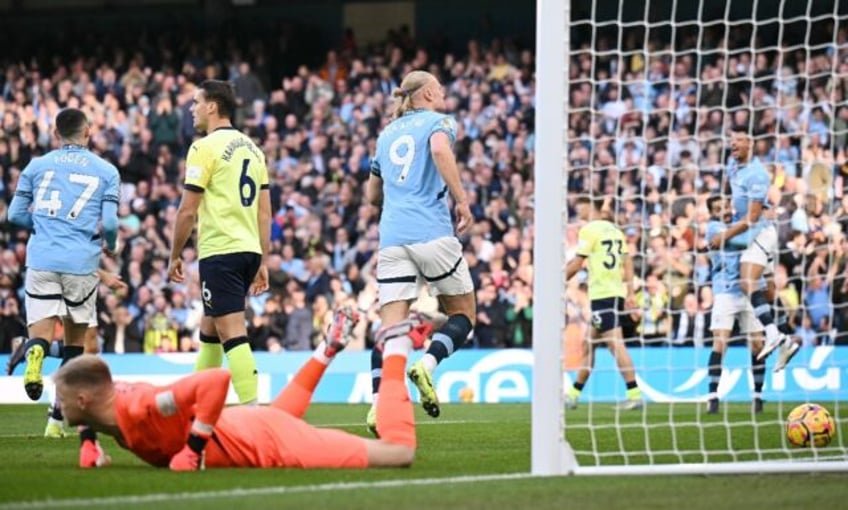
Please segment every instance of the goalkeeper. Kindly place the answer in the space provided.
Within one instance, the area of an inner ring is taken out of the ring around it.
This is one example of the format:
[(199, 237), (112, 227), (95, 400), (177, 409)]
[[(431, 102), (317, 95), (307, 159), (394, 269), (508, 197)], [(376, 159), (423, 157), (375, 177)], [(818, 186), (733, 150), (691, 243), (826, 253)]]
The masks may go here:
[[(269, 407), (243, 406), (224, 408), (230, 381), (230, 374), (222, 369), (208, 369), (183, 378), (171, 385), (159, 387), (144, 383), (113, 382), (106, 362), (94, 356), (84, 355), (61, 367), (54, 379), (67, 421), (72, 424), (86, 425), (113, 436), (120, 445), (151, 465), (180, 471), (216, 467), (364, 468), (369, 467), (405, 467), (412, 463), (417, 446), (413, 410), (404, 382), (406, 360), (411, 348), (421, 348), (433, 327), (415, 317), (378, 332), (384, 358), (383, 375), (377, 412), (380, 440), (367, 439), (337, 430), (316, 428), (302, 420), (316, 386), (335, 355), (347, 345), (358, 317), (349, 308), (337, 311), (325, 341), (318, 346), (311, 357)], [(101, 450), (101, 467), (112, 462)]]

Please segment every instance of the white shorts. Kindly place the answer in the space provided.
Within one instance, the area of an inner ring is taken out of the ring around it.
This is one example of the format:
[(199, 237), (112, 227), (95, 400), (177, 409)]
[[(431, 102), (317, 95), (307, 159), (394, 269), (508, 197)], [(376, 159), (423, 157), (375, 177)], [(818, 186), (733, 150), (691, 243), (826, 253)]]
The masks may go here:
[(89, 275), (77, 275), (28, 269), (25, 282), (26, 298), (25, 303), (28, 326), (44, 319), (55, 317), (62, 318), (68, 317), (75, 323), (97, 326), (97, 318), (96, 303), (99, 280), (97, 273)]
[(774, 274), (774, 265), (778, 255), (778, 236), (776, 227), (773, 225), (769, 225), (759, 232), (748, 248), (742, 253), (740, 261), (757, 265), (765, 268), (763, 272), (763, 276), (768, 276)]
[(379, 301), (381, 305), (393, 302), (413, 300), (419, 296), (421, 286), (425, 281), (429, 284), (430, 294), (434, 296), (443, 295), (461, 295), (473, 292), (473, 284), (467, 263), (464, 258), (460, 242), (454, 237), (444, 237), (426, 243), (389, 247), (381, 249), (378, 254), (377, 277), (379, 292)]
[(765, 330), (755, 314), (753, 308), (747, 296), (731, 294), (717, 294), (714, 298), (714, 302), (712, 310), (710, 329), (712, 331), (720, 330), (727, 331), (732, 331), (736, 319), (739, 323), (739, 330), (741, 334), (748, 334), (761, 332)]

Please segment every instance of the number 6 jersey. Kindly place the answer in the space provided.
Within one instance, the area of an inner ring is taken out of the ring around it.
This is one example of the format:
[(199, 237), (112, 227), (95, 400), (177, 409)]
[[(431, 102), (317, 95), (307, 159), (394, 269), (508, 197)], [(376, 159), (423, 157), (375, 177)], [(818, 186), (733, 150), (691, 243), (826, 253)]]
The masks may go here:
[(589, 272), (588, 291), (590, 300), (594, 300), (615, 297), (626, 297), (626, 289), (623, 279), (623, 262), (622, 257), (628, 254), (627, 244), (623, 232), (610, 222), (605, 220), (592, 220), (581, 228), (578, 235), (577, 255), (587, 258), (588, 274)]
[(191, 145), (187, 155), (186, 166), (185, 189), (204, 194), (198, 213), (198, 255), (200, 259), (216, 255), (245, 252), (262, 254), (258, 222), (259, 190), (268, 189), (269, 184), (264, 155), (248, 136), (231, 127), (217, 129)]
[(390, 123), (378, 137), (376, 154), (371, 163), (371, 173), (382, 179), (384, 199), (379, 229), (381, 248), (428, 242), (439, 238), (453, 236), (454, 232), (447, 203), (448, 189), (437, 169), (430, 152), (430, 137), (437, 132), (445, 132), (453, 144), (456, 134), (456, 124), (453, 118), (443, 114), (426, 110), (412, 110)]
[(22, 172), (17, 185), (15, 200), (28, 210), (31, 203), (32, 235), (27, 246), (27, 267), (38, 270), (67, 274), (86, 275), (94, 273), (98, 268), (103, 243), (100, 231), (105, 206), (109, 203), (113, 221), (119, 199), (120, 178), (116, 167), (79, 145), (67, 145), (32, 160)]

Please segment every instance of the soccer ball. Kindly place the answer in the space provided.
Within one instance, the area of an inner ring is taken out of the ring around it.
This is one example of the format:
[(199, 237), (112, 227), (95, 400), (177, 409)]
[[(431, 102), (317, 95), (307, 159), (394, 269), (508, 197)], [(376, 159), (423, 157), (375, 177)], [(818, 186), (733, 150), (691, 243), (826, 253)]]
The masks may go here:
[(828, 445), (836, 434), (836, 423), (826, 408), (817, 404), (808, 403), (798, 406), (789, 413), (785, 426), (786, 436), (789, 443), (797, 447), (807, 447), (812, 446), (820, 448)]

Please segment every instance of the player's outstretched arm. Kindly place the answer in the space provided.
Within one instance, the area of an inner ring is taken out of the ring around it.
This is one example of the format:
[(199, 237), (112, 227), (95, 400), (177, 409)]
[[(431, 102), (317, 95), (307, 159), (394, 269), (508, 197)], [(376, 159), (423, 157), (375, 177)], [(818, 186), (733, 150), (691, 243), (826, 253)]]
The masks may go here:
[(228, 370), (217, 368), (200, 371), (180, 380), (170, 387), (170, 398), (167, 391), (164, 397), (156, 397), (162, 413), (167, 412), (169, 406), (173, 406), (172, 412), (179, 410), (194, 409), (194, 419), (186, 446), (172, 458), (170, 465), (171, 470), (195, 470), (203, 468), (203, 451), (224, 408), (231, 377)]
[(461, 180), (454, 153), (453, 153), (451, 137), (445, 131), (437, 131), (430, 136), (430, 151), (437, 169), (445, 182), (454, 200), (457, 217), (457, 233), (464, 236), (474, 224), (473, 218)]
[(751, 225), (756, 224), (759, 220), (764, 208), (764, 201), (753, 200), (749, 202), (748, 212), (745, 218), (743, 218), (730, 226), (728, 229), (714, 237), (710, 244), (712, 248), (717, 249), (721, 248), (729, 240), (747, 231)]

